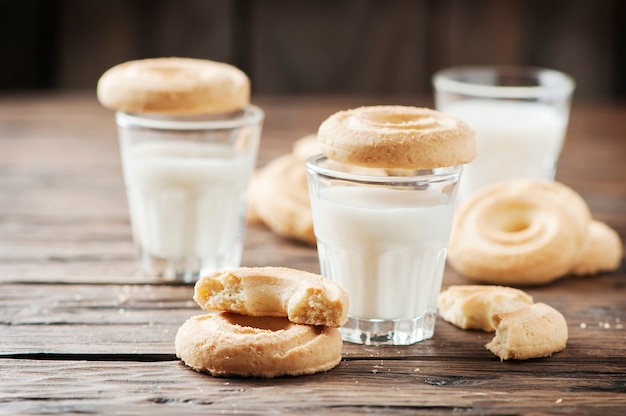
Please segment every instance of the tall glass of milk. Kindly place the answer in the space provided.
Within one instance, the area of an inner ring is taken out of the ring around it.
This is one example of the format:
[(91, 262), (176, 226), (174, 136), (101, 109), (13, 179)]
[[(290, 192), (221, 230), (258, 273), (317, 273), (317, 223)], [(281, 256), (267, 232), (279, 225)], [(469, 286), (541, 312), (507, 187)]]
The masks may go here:
[(381, 169), (358, 168), (338, 163), (319, 155), (308, 159), (306, 163), (314, 226), (322, 275), (335, 281), (345, 288), (350, 298), (349, 321), (341, 330), (344, 341), (373, 345), (409, 345), (432, 337), (436, 318), (437, 300), (441, 287), (457, 187), (462, 167), (453, 167), (414, 171), (402, 170), (396, 177)]
[(256, 161), (264, 114), (260, 108), (250, 105), (243, 110), (228, 116), (155, 116), (137, 115), (121, 112), (116, 113), (124, 175), (134, 241), (138, 248), (143, 272), (162, 280), (194, 283), (201, 273), (239, 267), (245, 234), (245, 218), (248, 183)]
[(570, 104), (575, 84), (570, 76), (555, 70), (530, 67), (457, 67), (440, 70), (433, 77), (436, 107), (440, 112), (448, 113), (466, 121), (476, 131), (477, 158), (465, 167), (459, 190), (459, 202), (477, 190), (497, 181), (515, 178), (554, 180), (558, 160), (563, 144), (569, 117)]

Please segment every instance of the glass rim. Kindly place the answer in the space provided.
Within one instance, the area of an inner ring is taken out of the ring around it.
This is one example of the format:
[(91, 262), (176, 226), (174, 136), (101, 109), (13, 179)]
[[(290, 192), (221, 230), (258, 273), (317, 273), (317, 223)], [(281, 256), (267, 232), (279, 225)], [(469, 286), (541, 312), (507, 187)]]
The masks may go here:
[(218, 130), (239, 128), (260, 123), (265, 119), (265, 112), (259, 107), (251, 104), (242, 109), (241, 114), (231, 118), (219, 118), (226, 115), (218, 115), (208, 114), (193, 116), (170, 116), (154, 115), (131, 113), (118, 111), (115, 115), (117, 125), (121, 127), (140, 127), (158, 130)]
[(318, 154), (310, 157), (305, 161), (305, 165), (308, 171), (311, 171), (320, 176), (334, 179), (367, 184), (387, 185), (394, 184), (400, 185), (418, 182), (427, 182), (431, 183), (447, 181), (455, 177), (459, 177), (463, 169), (463, 165), (452, 166), (429, 169), (410, 170), (416, 174), (410, 175), (385, 175), (365, 174), (339, 170), (323, 166), (320, 164), (329, 161), (341, 167), (349, 167), (350, 165), (334, 161), (322, 154)]
[[(488, 98), (537, 98), (569, 96), (575, 88), (575, 80), (569, 75), (557, 70), (532, 66), (459, 66), (441, 69), (432, 76), (432, 83), (436, 90)], [(539, 85), (529, 86), (512, 86), (492, 85), (461, 80), (457, 78), (469, 75), (475, 75), (489, 76), (504, 75), (520, 79), (523, 77), (536, 79)]]

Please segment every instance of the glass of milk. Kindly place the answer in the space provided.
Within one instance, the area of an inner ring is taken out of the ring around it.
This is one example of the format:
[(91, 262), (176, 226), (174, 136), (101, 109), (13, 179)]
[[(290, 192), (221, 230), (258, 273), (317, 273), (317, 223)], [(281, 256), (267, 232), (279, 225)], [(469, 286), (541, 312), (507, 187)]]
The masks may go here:
[(554, 180), (557, 163), (563, 144), (568, 122), (571, 98), (575, 87), (574, 79), (563, 73), (549, 69), (529, 67), (487, 67), (459, 67), (443, 69), (433, 76), (436, 109), (465, 120), (476, 132), (477, 158), (466, 166), (460, 186), (459, 201), (463, 200), (477, 190), (499, 180), (523, 178)]
[(370, 345), (408, 345), (430, 338), (434, 332), (438, 297), (441, 287), (457, 188), (462, 167), (453, 167), (414, 171), (403, 170), (394, 176), (381, 169), (358, 168), (338, 163), (319, 155), (308, 159), (306, 163), (314, 226), (322, 275), (333, 280), (345, 288), (349, 296), (349, 321), (341, 330), (344, 341)]
[(227, 116), (181, 117), (136, 115), (120, 112), (116, 114), (125, 182), (134, 240), (139, 252), (142, 271), (161, 280), (188, 283), (195, 282), (202, 273), (239, 267), (244, 243), (246, 202), (249, 178), (255, 166), (264, 115), (259, 107), (249, 106), (240, 112)]

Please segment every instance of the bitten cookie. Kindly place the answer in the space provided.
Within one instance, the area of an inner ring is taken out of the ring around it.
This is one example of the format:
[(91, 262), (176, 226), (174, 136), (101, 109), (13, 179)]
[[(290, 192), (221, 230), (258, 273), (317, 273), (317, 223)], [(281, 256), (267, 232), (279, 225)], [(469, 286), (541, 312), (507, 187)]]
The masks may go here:
[(248, 106), (250, 97), (250, 81), (244, 73), (233, 66), (223, 63), (199, 59), (168, 57), (128, 61), (115, 66), (106, 71), (99, 79), (97, 87), (97, 95), (100, 102), (104, 107), (117, 111), (148, 114), (214, 114), (234, 112)]
[(400, 169), (428, 169), (460, 165), (472, 161), (476, 154), (474, 131), (464, 122), (451, 116), (430, 109), (406, 106), (371, 106), (342, 111), (333, 114), (319, 126), (318, 137), (322, 153), (330, 159), (343, 163), (373, 168)]
[(562, 314), (553, 308), (543, 303), (537, 303), (509, 312), (496, 313), (493, 318), (496, 330), (495, 336), (491, 342), (486, 345), (487, 349), (503, 360), (515, 359), (522, 360), (549, 356), (564, 349), (568, 339), (568, 330), (566, 321)]
[(201, 278), (195, 285), (194, 299), (204, 310), (213, 310), (228, 311), (251, 316), (263, 316), (286, 317), (294, 323), (334, 327), (340, 327), (347, 322), (348, 304), (348, 296), (344, 289), (331, 280), (315, 274), (287, 268), (274, 267), (242, 268), (229, 271), (212, 273)]
[(513, 288), (501, 286), (459, 285), (450, 287), (440, 293), (438, 300), (438, 307), (439, 315), (445, 320), (462, 329), (476, 329), (491, 332), (496, 330), (492, 320), (494, 314), (514, 310), (533, 303), (532, 297), (520, 290)]
[(495, 331), (495, 336), (485, 347), (503, 360), (515, 359), (522, 360), (548, 356), (565, 348), (568, 337), (567, 323), (562, 314), (550, 306), (543, 303), (534, 303), (529, 295), (520, 290), (504, 286), (462, 285), (451, 286), (440, 294), (438, 304), (439, 314), (445, 320), (463, 329), (479, 329), (488, 332)]
[(209, 373), (214, 376), (235, 376), (268, 378), (286, 375), (304, 375), (332, 369), (341, 362), (342, 340), (338, 329), (334, 328), (294, 324), (285, 318), (273, 317), (251, 317), (226, 312), (191, 317), (178, 330), (175, 341), (176, 354), (187, 365), (197, 371)]

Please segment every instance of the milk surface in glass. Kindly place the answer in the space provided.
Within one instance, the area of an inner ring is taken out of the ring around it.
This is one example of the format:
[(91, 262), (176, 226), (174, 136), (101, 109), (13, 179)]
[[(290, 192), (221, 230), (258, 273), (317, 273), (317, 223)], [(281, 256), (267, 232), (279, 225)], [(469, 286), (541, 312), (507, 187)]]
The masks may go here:
[(567, 115), (559, 112), (553, 107), (542, 103), (518, 101), (462, 100), (442, 106), (440, 110), (466, 121), (476, 131), (477, 158), (465, 167), (459, 190), (459, 199), (463, 200), (473, 192), (490, 184), (501, 180), (520, 177), (550, 180), (554, 179), (557, 161), (563, 145), (567, 122)]
[(125, 172), (134, 237), (148, 255), (164, 259), (189, 257), (204, 258), (210, 257), (216, 268), (235, 267), (239, 262), (240, 250), (233, 250), (240, 238), (241, 228), (238, 224), (244, 220), (241, 215), (251, 163), (249, 156), (238, 155), (229, 147), (220, 144), (185, 142), (146, 142), (127, 149), (124, 155)]
[(344, 186), (320, 189), (319, 199), (312, 201), (315, 230), (322, 267), (322, 274), (334, 280), (346, 289), (350, 300), (350, 317), (383, 320), (410, 319), (436, 313), (437, 296), (440, 290), (445, 260), (445, 254), (452, 221), (453, 205), (447, 203), (444, 196), (435, 192), (424, 191), (419, 193), (388, 189), (375, 189)]

